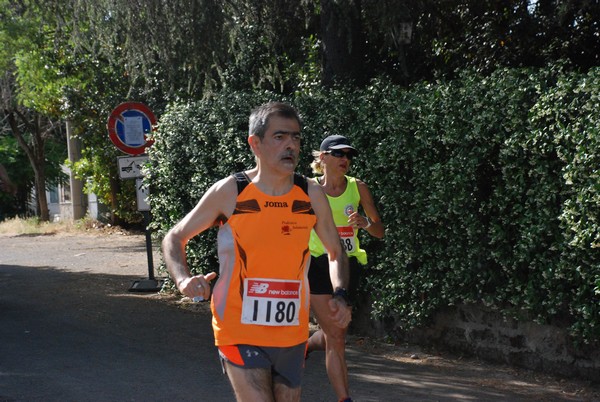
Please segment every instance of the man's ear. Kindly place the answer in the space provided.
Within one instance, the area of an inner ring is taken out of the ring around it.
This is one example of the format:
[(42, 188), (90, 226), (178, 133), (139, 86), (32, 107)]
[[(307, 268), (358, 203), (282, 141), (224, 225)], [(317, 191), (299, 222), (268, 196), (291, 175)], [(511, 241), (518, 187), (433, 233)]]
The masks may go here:
[(257, 153), (257, 144), (259, 143), (260, 139), (257, 135), (251, 135), (249, 136), (248, 137), (248, 143), (255, 154)]

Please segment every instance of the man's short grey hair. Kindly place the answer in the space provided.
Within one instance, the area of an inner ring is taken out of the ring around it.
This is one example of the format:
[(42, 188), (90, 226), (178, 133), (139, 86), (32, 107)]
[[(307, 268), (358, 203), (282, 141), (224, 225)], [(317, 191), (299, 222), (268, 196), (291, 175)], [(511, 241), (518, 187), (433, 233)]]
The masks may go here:
[(269, 102), (255, 108), (251, 113), (249, 120), (249, 136), (256, 135), (262, 139), (264, 137), (269, 121), (272, 116), (280, 116), (282, 117), (296, 120), (301, 127), (302, 124), (301, 117), (296, 109), (290, 105), (282, 102)]

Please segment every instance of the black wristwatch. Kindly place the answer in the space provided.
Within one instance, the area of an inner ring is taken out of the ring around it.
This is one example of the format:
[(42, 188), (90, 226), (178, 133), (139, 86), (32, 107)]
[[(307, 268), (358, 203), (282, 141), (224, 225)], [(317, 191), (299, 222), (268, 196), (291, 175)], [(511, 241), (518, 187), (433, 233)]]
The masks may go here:
[(332, 297), (341, 297), (348, 307), (352, 305), (348, 296), (347, 290), (344, 288), (337, 287), (334, 291), (332, 295)]

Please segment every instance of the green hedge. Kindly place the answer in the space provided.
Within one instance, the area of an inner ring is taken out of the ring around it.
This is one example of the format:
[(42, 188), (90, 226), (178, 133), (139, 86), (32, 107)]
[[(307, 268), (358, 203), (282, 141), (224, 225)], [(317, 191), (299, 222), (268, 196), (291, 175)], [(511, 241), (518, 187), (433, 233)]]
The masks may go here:
[[(501, 70), (486, 78), (470, 72), (451, 82), (422, 83), (407, 90), (379, 80), (363, 90), (341, 88), (284, 98), (273, 93), (221, 93), (210, 99), (189, 104), (173, 104), (162, 117), (150, 155), (153, 162), (149, 177), (154, 226), (159, 238), (190, 209), (209, 186), (219, 178), (254, 164), (246, 142), (248, 117), (251, 107), (268, 100), (285, 100), (298, 107), (304, 118), (304, 143), (299, 171), (309, 175), (310, 149), (317, 149), (322, 137), (336, 132), (349, 136), (362, 152), (351, 172), (368, 183), (378, 203), (386, 229), (384, 241), (363, 238), (371, 259), (364, 286), (372, 296), (374, 316), (393, 320), (396, 328), (408, 329), (423, 324), (442, 306), (473, 302), (482, 303), (517, 318), (567, 326), (577, 341), (594, 342), (600, 340), (600, 230), (599, 226), (600, 196), (600, 119), (599, 115), (600, 69), (584, 74), (564, 73), (558, 67), (541, 70)], [(215, 231), (195, 239), (189, 248), (193, 270), (216, 269)]]

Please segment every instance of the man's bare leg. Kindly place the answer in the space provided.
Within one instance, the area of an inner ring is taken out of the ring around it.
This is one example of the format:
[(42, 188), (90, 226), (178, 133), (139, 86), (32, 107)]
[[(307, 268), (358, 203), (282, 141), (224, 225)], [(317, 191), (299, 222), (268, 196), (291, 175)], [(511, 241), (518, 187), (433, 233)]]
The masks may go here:
[(225, 361), (225, 366), (226, 372), (231, 383), (238, 402), (299, 402), (301, 394), (301, 387), (296, 388), (292, 388), (282, 383), (273, 383), (270, 369), (254, 368), (250, 369), (237, 367)]
[(238, 402), (257, 402), (261, 401), (270, 402), (274, 402), (271, 373), (270, 370), (261, 368), (241, 368), (224, 361), (225, 369), (232, 386)]
[(326, 369), (331, 384), (338, 398), (347, 398), (349, 395), (349, 389), (346, 360), (345, 357), (345, 344), (346, 328), (340, 328), (330, 319), (330, 311), (328, 303), (331, 298), (331, 295), (311, 295), (311, 308), (316, 318), (321, 330), (314, 333), (308, 341), (308, 351), (325, 349)]

